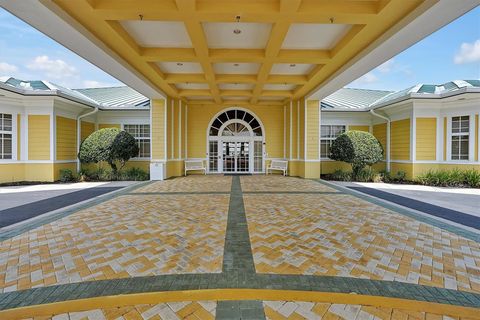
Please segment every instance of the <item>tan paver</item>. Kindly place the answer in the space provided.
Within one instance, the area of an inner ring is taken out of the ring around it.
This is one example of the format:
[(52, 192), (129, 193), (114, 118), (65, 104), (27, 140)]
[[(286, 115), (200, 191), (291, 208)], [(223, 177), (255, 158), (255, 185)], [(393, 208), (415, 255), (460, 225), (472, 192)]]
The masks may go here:
[(312, 320), (323, 319), (366, 320), (376, 320), (378, 319), (387, 320), (450, 320), (454, 319), (461, 320), (469, 320), (466, 318), (460, 318), (446, 314), (440, 313), (435, 313), (419, 312), (410, 310), (391, 308), (366, 306), (364, 305), (354, 305), (323, 303), (293, 301), (263, 301), (266, 318), (268, 320), (303, 319)]
[(244, 200), (256, 271), (262, 273), (328, 275), (399, 281), (469, 291), (480, 292), (480, 244), (435, 227), (425, 224), (349, 195), (341, 194), (281, 194), (244, 194)]
[(335, 189), (311, 180), (293, 177), (287, 177), (279, 175), (270, 175), (266, 176), (262, 175), (254, 175), (250, 176), (242, 176), (241, 178), (242, 192), (257, 192), (262, 191), (273, 192), (277, 191), (278, 192), (284, 191), (291, 192), (337, 192)]
[[(176, 302), (162, 303), (153, 305), (147, 304), (129, 306), (113, 308), (99, 309), (90, 310), (79, 312), (73, 312), (47, 316), (40, 318), (43, 320), (101, 320), (117, 319), (128, 320), (132, 319), (157, 320), (186, 319), (192, 319), (211, 320), (215, 319), (216, 301), (184, 301), (182, 302)], [(36, 320), (37, 318), (24, 319), (27, 320)]]
[(229, 195), (193, 195), (128, 195), (119, 197), (71, 215), (0, 243), (0, 292), (5, 292), (43, 286), (87, 281), (163, 274), (221, 272), (226, 224), (229, 200)]
[(137, 189), (133, 192), (139, 193), (146, 192), (231, 192), (232, 176), (214, 175), (188, 175), (190, 176), (176, 178), (152, 183), (146, 186)]

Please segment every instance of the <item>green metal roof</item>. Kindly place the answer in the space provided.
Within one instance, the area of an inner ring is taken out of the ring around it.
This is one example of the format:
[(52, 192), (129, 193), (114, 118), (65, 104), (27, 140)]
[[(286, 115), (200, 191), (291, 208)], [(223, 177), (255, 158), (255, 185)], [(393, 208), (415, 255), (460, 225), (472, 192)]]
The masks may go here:
[(368, 108), (371, 104), (380, 99), (392, 93), (392, 91), (372, 90), (362, 89), (346, 88), (342, 88), (331, 95), (327, 97), (321, 101), (321, 105), (322, 109), (363, 109)]
[(453, 94), (469, 88), (480, 89), (480, 80), (457, 80), (437, 85), (431, 84), (419, 84), (396, 92), (390, 91), (363, 89), (343, 88), (322, 100), (321, 105), (323, 110), (365, 110), (381, 106), (385, 106), (396, 102), (410, 98), (441, 98), (448, 94)]
[(133, 89), (129, 87), (125, 86), (120, 86), (118, 87), (90, 88), (82, 89), (73, 89), (76, 91), (94, 100), (98, 103), (109, 108), (141, 107), (149, 107), (150, 103), (150, 100)]

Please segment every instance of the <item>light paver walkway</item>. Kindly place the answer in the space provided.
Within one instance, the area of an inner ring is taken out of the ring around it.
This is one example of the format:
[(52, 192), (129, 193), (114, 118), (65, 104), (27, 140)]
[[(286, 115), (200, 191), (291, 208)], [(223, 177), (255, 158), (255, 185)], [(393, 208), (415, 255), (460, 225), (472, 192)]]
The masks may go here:
[[(0, 242), (0, 291), (0, 319), (2, 310), (79, 299), (130, 294), (207, 290), (265, 289), (358, 294), (480, 308), (480, 245), (476, 234), (418, 216), (414, 213), (399, 211), (318, 181), (276, 176), (191, 176), (144, 185), (114, 196), (109, 200), (38, 223), (25, 232), (3, 236), (4, 241)], [(306, 305), (325, 311), (316, 319), (346, 319), (342, 310), (357, 310), (358, 319), (380, 318), (397, 319), (400, 311), (389, 310), (390, 318), (376, 315), (386, 310), (374, 310), (364, 306), (289, 302), (225, 301), (219, 292), (215, 310), (203, 308), (218, 319), (275, 319), (276, 314), (295, 320)], [(167, 310), (163, 303), (140, 307), (132, 306), (123, 314), (138, 313), (141, 317), (148, 309)], [(105, 308), (92, 310), (96, 316), (105, 315)], [(185, 299), (185, 303), (198, 309), (201, 304)], [(435, 315), (414, 315), (410, 318), (427, 319)], [(72, 312), (61, 317), (78, 317)], [(254, 291), (247, 297), (256, 297)], [(154, 319), (163, 319), (157, 313)]]

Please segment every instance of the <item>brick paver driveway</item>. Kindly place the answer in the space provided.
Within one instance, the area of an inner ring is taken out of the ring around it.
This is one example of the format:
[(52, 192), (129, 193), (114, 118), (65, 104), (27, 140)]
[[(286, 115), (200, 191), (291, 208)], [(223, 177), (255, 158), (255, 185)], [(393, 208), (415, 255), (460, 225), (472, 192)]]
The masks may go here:
[[(359, 295), (437, 303), (458, 307), (480, 307), (480, 246), (478, 234), (368, 200), (343, 189), (335, 189), (324, 182), (275, 176), (192, 176), (147, 184), (135, 189), (126, 190), (106, 201), (57, 218), (38, 222), (28, 230), (14, 230), (0, 236), (0, 311), (12, 318), (16, 307), (134, 293), (187, 291), (179, 301), (159, 300), (154, 303), (124, 303), (103, 308), (85, 306), (81, 309), (59, 312), (58, 318), (142, 318), (146, 319), (195, 318), (312, 319), (366, 319), (376, 317), (387, 319), (421, 319), (445, 315), (466, 319), (468, 314), (446, 310), (434, 312), (391, 304), (387, 307), (377, 302), (368, 307), (361, 303), (338, 303), (334, 295), (330, 298), (294, 298), (282, 297), (282, 290), (336, 293), (355, 293)], [(230, 290), (230, 296), (200, 297), (196, 293), (215, 289)], [(254, 292), (265, 289), (277, 291), (275, 300)], [(55, 313), (45, 311), (44, 316), (53, 317)]]

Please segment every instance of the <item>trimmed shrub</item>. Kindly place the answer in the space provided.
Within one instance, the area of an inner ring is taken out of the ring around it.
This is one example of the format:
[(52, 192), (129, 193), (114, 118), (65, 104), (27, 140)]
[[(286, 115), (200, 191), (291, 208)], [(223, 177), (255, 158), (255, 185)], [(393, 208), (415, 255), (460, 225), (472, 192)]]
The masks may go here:
[(143, 170), (139, 168), (134, 167), (126, 170), (119, 170), (114, 174), (113, 170), (102, 168), (104, 167), (98, 167), (97, 169), (93, 170), (82, 169), (78, 174), (80, 181), (140, 181), (149, 180), (149, 174)]
[(337, 181), (350, 181), (352, 180), (352, 176), (351, 172), (347, 172), (340, 169), (336, 170), (330, 175), (330, 177), (331, 179)]
[(59, 180), (64, 183), (68, 182), (72, 182), (76, 181), (75, 176), (74, 178), (73, 172), (69, 169), (61, 169), (59, 170), (60, 174), (60, 178)]
[(120, 170), (130, 158), (136, 156), (139, 151), (137, 144), (133, 136), (125, 131), (121, 131), (116, 128), (106, 128), (94, 132), (83, 141), (80, 147), (80, 151), (78, 157), (82, 163), (97, 163), (103, 161), (107, 162), (115, 175), (118, 170), (117, 163), (120, 163)]
[(370, 166), (382, 160), (383, 158), (383, 149), (379, 141), (371, 134), (367, 132), (351, 130), (344, 133), (337, 137), (337, 139), (333, 141), (330, 151), (330, 158), (334, 160), (341, 161), (348, 163), (352, 166), (352, 176), (353, 180), (357, 180), (359, 174), (366, 165)]

